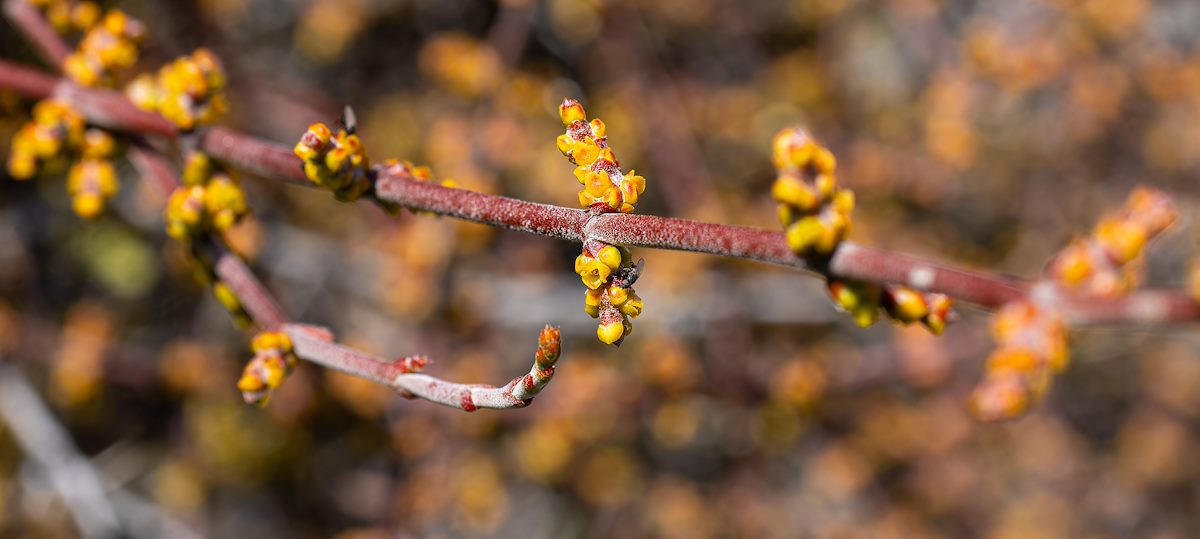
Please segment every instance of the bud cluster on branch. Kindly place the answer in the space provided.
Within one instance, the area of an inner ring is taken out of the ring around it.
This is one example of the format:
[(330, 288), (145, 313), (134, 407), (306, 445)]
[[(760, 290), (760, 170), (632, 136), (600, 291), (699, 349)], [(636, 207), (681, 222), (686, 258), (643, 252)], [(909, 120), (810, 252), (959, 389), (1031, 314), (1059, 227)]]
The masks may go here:
[[(577, 101), (567, 98), (559, 106), (559, 116), (567, 131), (555, 141), (558, 148), (576, 168), (573, 175), (583, 187), (578, 193), (579, 204), (597, 214), (614, 212), (631, 213), (646, 185), (646, 179), (631, 170), (625, 174), (608, 144), (606, 126), (598, 117), (588, 122), (583, 106)], [(632, 320), (642, 313), (643, 301), (632, 287), (641, 270), (641, 261), (635, 264), (628, 249), (592, 239), (583, 241), (582, 253), (575, 260), (574, 268), (587, 288), (585, 295), (585, 313), (600, 320), (596, 335), (603, 343), (619, 346), (625, 337), (633, 331)]]
[(1069, 364), (1068, 330), (1061, 304), (1062, 295), (1082, 295), (1090, 297), (1116, 297), (1126, 295), (1141, 281), (1141, 257), (1148, 243), (1174, 223), (1177, 217), (1173, 201), (1164, 193), (1143, 186), (1133, 191), (1122, 209), (1101, 221), (1089, 236), (1075, 240), (1054, 257), (1046, 269), (1045, 278), (1029, 296), (1006, 304), (992, 318), (992, 333), (998, 347), (986, 360), (984, 378), (972, 394), (970, 408), (978, 419), (993, 421), (1017, 417), (1042, 398), (1050, 387), (1053, 376), (1062, 372)]

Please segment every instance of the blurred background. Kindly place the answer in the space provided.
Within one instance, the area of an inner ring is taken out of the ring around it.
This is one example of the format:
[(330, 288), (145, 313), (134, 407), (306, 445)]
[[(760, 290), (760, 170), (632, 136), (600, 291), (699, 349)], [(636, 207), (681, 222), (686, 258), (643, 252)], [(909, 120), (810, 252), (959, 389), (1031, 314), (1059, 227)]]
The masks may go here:
[[(249, 353), (246, 338), (196, 278), (182, 248), (162, 234), (161, 202), (123, 162), (121, 192), (107, 215), (88, 223), (72, 214), (61, 176), (0, 187), (0, 537), (582, 537), (794, 537), (1183, 538), (1200, 536), (1200, 338), (1180, 329), (1098, 329), (1073, 333), (1073, 364), (1034, 413), (1005, 425), (974, 424), (964, 403), (990, 345), (986, 314), (968, 306), (943, 337), (884, 323), (863, 331), (834, 311), (819, 280), (779, 268), (690, 254), (634, 249), (647, 265), (638, 287), (647, 309), (619, 350), (599, 344), (572, 266), (576, 244), (410, 213), (391, 219), (370, 204), (341, 205), (326, 193), (243, 177), (255, 216), (229, 234), (295, 319), (330, 326), (345, 343), (386, 356), (430, 355), (429, 373), (456, 381), (501, 384), (528, 369), (542, 323), (562, 325), (565, 349), (554, 383), (526, 410), (466, 413), (400, 397), (367, 382), (302, 364), (264, 410), (243, 404), (234, 384)], [(617, 157), (649, 180), (639, 212), (775, 228), (768, 143), (778, 128), (803, 123), (838, 155), (840, 181), (858, 194), (853, 240), (970, 266), (1035, 277), (1049, 257), (1143, 182), (1174, 193), (1185, 219), (1150, 252), (1148, 283), (1179, 287), (1194, 251), (1200, 152), (1200, 4), (1192, 0), (809, 0), (744, 2), (709, 0), (184, 0), (108, 2), (148, 24), (150, 36), (139, 67), (145, 72), (203, 45), (227, 63), (233, 108), (226, 124), (291, 146), (310, 121), (334, 122), (345, 104), (354, 106), (369, 156), (409, 159), (469, 189), (574, 207), (577, 185), (555, 145), (558, 102), (571, 95), (606, 122)], [(31, 104), (0, 92), (0, 158)], [(35, 65), (37, 56), (7, 22), (0, 24), (0, 55)]]

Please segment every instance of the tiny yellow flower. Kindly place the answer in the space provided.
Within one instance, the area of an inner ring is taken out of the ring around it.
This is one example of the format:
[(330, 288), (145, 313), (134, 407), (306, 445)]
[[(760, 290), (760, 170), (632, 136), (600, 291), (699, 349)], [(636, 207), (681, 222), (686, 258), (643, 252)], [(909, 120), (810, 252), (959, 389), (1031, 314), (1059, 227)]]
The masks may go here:
[(279, 350), (285, 352), (291, 351), (292, 346), (290, 338), (286, 333), (276, 331), (265, 331), (257, 334), (252, 341), (251, 348), (256, 352), (271, 350)]
[(618, 307), (621, 313), (630, 318), (636, 318), (642, 313), (644, 304), (642, 299), (635, 293), (637, 292), (630, 291), (628, 295), (628, 300), (619, 305)]
[(825, 174), (831, 174), (836, 167), (836, 159), (832, 152), (826, 148), (818, 146), (812, 156), (812, 166), (818, 173)]
[(95, 2), (89, 1), (83, 1), (74, 5), (70, 12), (70, 22), (73, 27), (78, 30), (88, 30), (97, 24), (100, 19), (101, 13), (101, 8)]
[(218, 282), (213, 285), (213, 292), (214, 296), (225, 309), (232, 312), (236, 312), (242, 310), (242, 305), (233, 290), (226, 284), (222, 282)]
[(573, 162), (579, 165), (586, 166), (592, 165), (602, 153), (601, 149), (591, 137), (586, 137), (580, 141), (574, 141), (569, 157)]
[(844, 189), (837, 192), (833, 199), (833, 207), (838, 213), (848, 217), (855, 207), (855, 196), (853, 192), (849, 190)]
[(13, 178), (19, 180), (25, 180), (32, 179), (37, 173), (37, 158), (31, 153), (21, 153), (14, 151), (9, 155), (8, 166), (8, 171)]
[(595, 160), (600, 168), (613, 168), (617, 167), (617, 162), (614, 154), (611, 148), (606, 147), (600, 149), (595, 159)]
[(105, 203), (103, 198), (99, 194), (87, 192), (82, 192), (72, 196), (72, 203), (73, 211), (80, 217), (84, 219), (94, 219), (103, 211)]
[(150, 111), (157, 110), (160, 97), (160, 90), (154, 78), (148, 74), (140, 74), (125, 87), (125, 96), (136, 106), (140, 109)]
[(615, 270), (622, 264), (622, 256), (618, 248), (611, 245), (601, 248), (597, 253), (595, 257), (611, 269)]
[(72, 53), (66, 57), (63, 63), (63, 70), (66, 75), (78, 84), (82, 86), (91, 87), (99, 86), (102, 79), (102, 74), (97, 67), (85, 56), (79, 53)]
[(929, 294), (927, 296), (929, 307), (929, 313), (922, 321), (927, 328), (935, 335), (941, 335), (944, 331), (948, 322), (953, 302), (949, 297), (943, 294)]
[(623, 207), (628, 206), (632, 209), (633, 205), (637, 203), (638, 199), (638, 193), (635, 186), (627, 180), (620, 183), (620, 191), (623, 202)]
[(569, 157), (575, 145), (574, 140), (569, 136), (565, 134), (557, 136), (556, 140), (556, 146), (563, 155)]
[(836, 179), (832, 173), (822, 173), (817, 175), (813, 182), (815, 188), (822, 199), (827, 199), (833, 196), (837, 185)]
[(606, 127), (604, 123), (598, 118), (592, 120), (589, 124), (593, 136), (598, 139), (606, 138)]
[(857, 325), (861, 327), (868, 327), (876, 322), (881, 304), (881, 288), (875, 284), (831, 280), (828, 284), (829, 291), (837, 307), (851, 314)]
[(625, 334), (624, 322), (618, 319), (607, 323), (600, 324), (597, 329), (597, 338), (606, 344), (612, 344), (620, 340)]
[(202, 185), (206, 183), (212, 175), (213, 169), (212, 162), (208, 155), (204, 153), (194, 151), (188, 153), (185, 158), (182, 176), (182, 183), (187, 186)]
[(810, 212), (818, 208), (822, 200), (818, 193), (798, 177), (791, 173), (778, 176), (772, 187), (772, 196), (776, 200), (798, 208), (804, 212)]
[(559, 108), (560, 118), (562, 122), (565, 126), (569, 126), (577, 121), (586, 121), (586, 115), (582, 105), (576, 100), (567, 98), (563, 101)]
[(625, 303), (630, 299), (630, 295), (628, 289), (614, 285), (608, 287), (606, 292), (609, 299), (610, 304), (616, 307), (619, 307)]
[(607, 280), (612, 271), (608, 266), (596, 259), (589, 259), (582, 270), (579, 273), (584, 284), (590, 289), (596, 289), (603, 285)]
[(922, 294), (914, 290), (904, 287), (893, 287), (890, 291), (888, 309), (889, 314), (895, 319), (904, 323), (911, 323), (923, 319), (928, 313), (928, 307)]
[(332, 137), (332, 133), (329, 128), (325, 124), (318, 122), (310, 125), (294, 148), (294, 152), (297, 156), (306, 161), (316, 159), (327, 149)]
[(1029, 373), (1040, 367), (1041, 363), (1036, 354), (1025, 348), (1013, 347), (997, 349), (989, 356), (986, 362), (986, 368), (990, 371), (999, 371), (1006, 370), (1023, 373)]
[(582, 166), (578, 166), (574, 169), (573, 174), (577, 180), (581, 185), (586, 185), (590, 176), (596, 174), (586, 167)]
[(239, 379), (237, 383), (237, 388), (244, 393), (256, 393), (262, 391), (267, 387), (263, 379), (263, 378), (254, 373), (247, 370)]
[(213, 226), (219, 230), (226, 230), (238, 222), (242, 217), (248, 213), (244, 192), (234, 179), (226, 174), (220, 174), (213, 177), (206, 186), (204, 196), (205, 209), (212, 217)]
[(615, 186), (610, 184), (609, 188), (605, 192), (603, 196), (603, 202), (611, 208), (619, 209), (623, 206), (621, 195), (619, 189)]
[(90, 128), (85, 131), (82, 153), (83, 157), (99, 159), (111, 157), (115, 151), (116, 145), (115, 139), (106, 130), (95, 128)]
[(858, 307), (860, 298), (854, 289), (843, 282), (831, 280), (828, 284), (830, 294), (836, 305), (848, 311), (854, 310)]
[(810, 251), (820, 238), (824, 231), (824, 227), (816, 216), (807, 216), (791, 224), (786, 231), (786, 239), (791, 249), (798, 253), (805, 253)]
[(632, 186), (635, 192), (639, 195), (644, 193), (646, 186), (646, 180), (643, 176), (637, 175), (635, 171), (631, 170), (625, 177), (625, 182)]
[(818, 147), (810, 136), (804, 130), (794, 129), (784, 129), (776, 135), (773, 142), (773, 157), (776, 168), (792, 170), (801, 168), (809, 164)]
[(607, 172), (603, 171), (588, 174), (584, 190), (589, 196), (600, 198), (604, 197), (606, 193), (612, 186), (611, 180)]
[(1069, 287), (1079, 284), (1093, 274), (1093, 264), (1085, 246), (1080, 243), (1075, 243), (1063, 250), (1054, 264), (1054, 273), (1060, 283)]
[(339, 145), (331, 149), (325, 156), (324, 163), (326, 168), (336, 172), (340, 171), (348, 164), (350, 157), (350, 151), (344, 146)]
[(1109, 219), (1100, 223), (1094, 232), (1095, 237), (1105, 249), (1108, 254), (1119, 264), (1125, 264), (1137, 257), (1145, 246), (1148, 240), (1146, 231), (1137, 223), (1127, 219)]
[(984, 421), (995, 421), (1013, 418), (1023, 414), (1029, 407), (1032, 399), (1030, 390), (1020, 374), (1010, 372), (988, 375), (980, 385), (972, 392), (969, 403), (970, 413), (978, 419)]

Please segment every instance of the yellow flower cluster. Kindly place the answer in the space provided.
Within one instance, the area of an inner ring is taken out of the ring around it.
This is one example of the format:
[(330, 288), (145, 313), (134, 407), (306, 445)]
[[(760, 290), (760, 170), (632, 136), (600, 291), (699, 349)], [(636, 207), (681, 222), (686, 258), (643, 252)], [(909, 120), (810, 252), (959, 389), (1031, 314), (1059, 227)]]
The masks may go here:
[(640, 315), (643, 309), (643, 301), (632, 287), (638, 276), (639, 268), (632, 263), (629, 251), (623, 248), (594, 241), (585, 242), (583, 253), (575, 259), (575, 270), (587, 288), (585, 295), (585, 311), (590, 317), (601, 319), (596, 334), (603, 343), (618, 345), (632, 330), (631, 320)]
[[(98, 24), (94, 23), (87, 31), (79, 45), (78, 50), (67, 56), (63, 65), (63, 72), (78, 84), (91, 87), (100, 86), (111, 86), (115, 84), (114, 71), (134, 66), (138, 57), (138, 48), (145, 35), (145, 30), (142, 24), (119, 10), (114, 9), (107, 12)], [(87, 8), (82, 8), (81, 22), (85, 22), (90, 12)]]
[(216, 168), (208, 156), (199, 152), (191, 152), (186, 156), (183, 177), (184, 185), (176, 189), (169, 198), (164, 215), (168, 234), (181, 241), (187, 240), (213, 229), (220, 231), (226, 230), (238, 222), (249, 212), (244, 193), (237, 178), (231, 172)]
[(47, 99), (38, 102), (33, 108), (32, 121), (23, 125), (13, 138), (8, 164), (8, 171), (14, 179), (23, 180), (33, 179), (42, 169), (60, 170), (69, 159), (70, 154), (82, 147), (85, 137), (85, 125), (83, 117), (65, 103), (57, 100)]
[(115, 140), (108, 132), (97, 128), (90, 128), (86, 131), (82, 154), (82, 159), (73, 164), (68, 173), (67, 190), (72, 197), (73, 209), (80, 216), (86, 219), (93, 219), (102, 212), (108, 200), (114, 196), (118, 189), (117, 176), (111, 160), (116, 148)]
[(256, 335), (251, 344), (254, 356), (247, 364), (237, 385), (247, 403), (265, 406), (268, 402), (272, 392), (281, 385), (283, 381), (296, 365), (297, 361), (290, 338), (284, 332), (266, 331)]
[(33, 120), (25, 124), (13, 138), (8, 169), (13, 178), (20, 180), (31, 179), (43, 170), (61, 170), (65, 163), (77, 158), (68, 171), (67, 188), (72, 198), (74, 211), (81, 217), (89, 219), (96, 217), (118, 189), (117, 177), (111, 161), (116, 151), (116, 142), (110, 134), (98, 128), (86, 128), (82, 117), (65, 103), (54, 100), (44, 100), (37, 103), (33, 110)]
[(779, 218), (785, 229), (787, 242), (792, 250), (802, 256), (831, 254), (848, 233), (851, 225), (850, 215), (854, 207), (855, 199), (852, 191), (838, 187), (835, 174), (836, 159), (828, 149), (822, 146), (803, 129), (784, 129), (775, 136), (773, 143), (773, 160), (779, 174), (772, 188), (772, 196), (780, 203), (778, 208)]
[(942, 334), (949, 320), (953, 302), (947, 295), (932, 293), (923, 293), (907, 287), (892, 285), (884, 286), (868, 283), (853, 281), (830, 280), (828, 286), (831, 295), (837, 307), (849, 313), (860, 327), (868, 327), (876, 322), (881, 308), (894, 320), (906, 325), (920, 321), (931, 333), (938, 335)]
[(1049, 387), (1053, 376), (1065, 369), (1069, 361), (1066, 326), (1062, 318), (1052, 310), (1036, 305), (1026, 299), (1005, 305), (993, 318), (992, 333), (999, 346), (987, 360), (984, 380), (973, 391), (970, 401), (970, 409), (977, 418), (984, 421), (995, 421), (1014, 418), (1023, 413), (1043, 396)]
[(33, 6), (41, 9), (44, 13), (48, 22), (61, 34), (84, 32), (94, 27), (100, 18), (101, 8), (97, 3), (90, 1), (60, 0), (28, 0)]
[[(971, 410), (979, 419), (989, 421), (1008, 419), (1020, 415), (1041, 398), (1049, 388), (1053, 376), (1066, 368), (1069, 359), (1066, 324), (1062, 315), (1052, 303), (1023, 299), (1004, 306), (993, 318), (992, 332), (998, 347), (988, 358), (985, 377), (971, 395)], [(1071, 293), (1095, 296), (1114, 296), (1124, 294), (1136, 287), (1139, 276), (1135, 262), (1152, 239), (1173, 224), (1177, 217), (1175, 206), (1169, 196), (1157, 190), (1143, 187), (1133, 191), (1121, 210), (1101, 221), (1088, 237), (1072, 242), (1051, 261), (1046, 270), (1047, 285)]]
[(211, 124), (227, 112), (229, 104), (225, 93), (226, 78), (219, 60), (211, 51), (200, 47), (189, 56), (180, 57), (160, 69), (156, 77), (142, 74), (126, 88), (126, 95), (137, 107), (150, 111), (157, 111), (183, 131), (190, 131), (199, 126)]
[[(599, 118), (587, 122), (585, 110), (579, 102), (568, 98), (559, 107), (560, 118), (567, 130), (555, 140), (557, 147), (576, 167), (573, 174), (583, 187), (578, 194), (580, 206), (594, 211), (631, 213), (645, 189), (646, 179), (632, 171), (624, 174), (607, 142), (606, 126)], [(625, 248), (591, 240), (584, 243), (582, 253), (575, 259), (575, 270), (587, 288), (585, 295), (585, 313), (601, 320), (596, 333), (601, 342), (618, 346), (632, 330), (631, 320), (642, 314), (643, 302), (632, 287), (641, 268), (633, 264), (629, 251)]]
[(304, 161), (304, 170), (307, 177), (320, 187), (332, 191), (337, 199), (343, 201), (352, 201), (357, 199), (373, 185), (369, 175), (369, 161), (358, 135), (350, 134), (345, 130), (339, 130), (336, 136), (323, 122), (311, 124), (294, 148), (294, 153)]
[(1176, 219), (1176, 210), (1169, 196), (1159, 191), (1143, 187), (1135, 190), (1119, 212), (1101, 221), (1087, 238), (1074, 241), (1052, 261), (1047, 270), (1048, 275), (1061, 286), (1068, 290), (1084, 294), (1109, 296), (1122, 294), (1136, 287), (1139, 279), (1139, 266), (1131, 263), (1140, 255), (1149, 241), (1169, 227)]
[(632, 212), (640, 195), (645, 191), (646, 179), (631, 170), (627, 174), (622, 172), (612, 150), (607, 146), (606, 127), (599, 118), (588, 121), (582, 105), (574, 99), (564, 99), (559, 110), (561, 120), (566, 128), (566, 133), (556, 139), (557, 148), (577, 167), (573, 173), (583, 187), (578, 194), (579, 203), (583, 208), (599, 207), (606, 211)]

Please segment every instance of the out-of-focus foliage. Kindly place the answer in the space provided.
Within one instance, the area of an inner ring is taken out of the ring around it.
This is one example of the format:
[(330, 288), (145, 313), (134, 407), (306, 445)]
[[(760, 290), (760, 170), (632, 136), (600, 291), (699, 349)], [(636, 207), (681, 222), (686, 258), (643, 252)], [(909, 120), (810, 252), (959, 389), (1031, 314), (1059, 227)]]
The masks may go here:
[[(161, 201), (118, 161), (123, 187), (95, 223), (77, 219), (60, 176), (22, 183), (0, 180), (0, 353), (34, 382), (115, 494), (135, 496), (204, 536), (220, 537), (426, 537), (1195, 537), (1198, 533), (1200, 340), (1178, 332), (1085, 331), (1072, 335), (1072, 364), (1037, 411), (1014, 423), (984, 427), (970, 421), (965, 404), (989, 348), (985, 319), (970, 309), (940, 337), (884, 323), (863, 331), (833, 312), (821, 283), (797, 273), (689, 254), (638, 250), (647, 263), (637, 291), (651, 306), (619, 350), (603, 347), (580, 303), (575, 245), (422, 215), (389, 216), (365, 204), (343, 205), (324, 193), (243, 178), (253, 216), (226, 232), (298, 319), (331, 326), (341, 341), (387, 355), (429, 354), (429, 372), (454, 380), (500, 384), (528, 369), (531, 337), (548, 321), (563, 326), (563, 353), (554, 382), (525, 410), (468, 414), (399, 398), (375, 385), (301, 363), (263, 409), (244, 405), (236, 387), (249, 342), (196, 278), (182, 248), (163, 237)], [(220, 57), (228, 72), (231, 125), (290, 144), (314, 121), (335, 122), (345, 103), (355, 106), (362, 141), (376, 161), (393, 157), (424, 165), (465, 188), (567, 206), (578, 204), (572, 170), (555, 149), (561, 99), (578, 97), (605, 125), (621, 159), (652, 180), (638, 211), (776, 228), (769, 143), (779, 128), (802, 123), (838, 156), (838, 181), (857, 194), (853, 240), (1029, 276), (1140, 182), (1172, 192), (1184, 216), (1195, 214), (1200, 146), (1200, 7), (1192, 0), (865, 1), (571, 0), (213, 0), (161, 2), (109, 1), (147, 24), (147, 44), (135, 70), (147, 72), (202, 45)], [(78, 535), (68, 514), (4, 426), (0, 430), (0, 534), (37, 538)], [(1153, 249), (1148, 283), (1179, 286), (1196, 241), (1186, 222)], [(7, 141), (28, 117), (28, 103), (0, 93), (0, 139)], [(11, 27), (1, 26), (0, 54), (33, 63), (36, 56)]]

